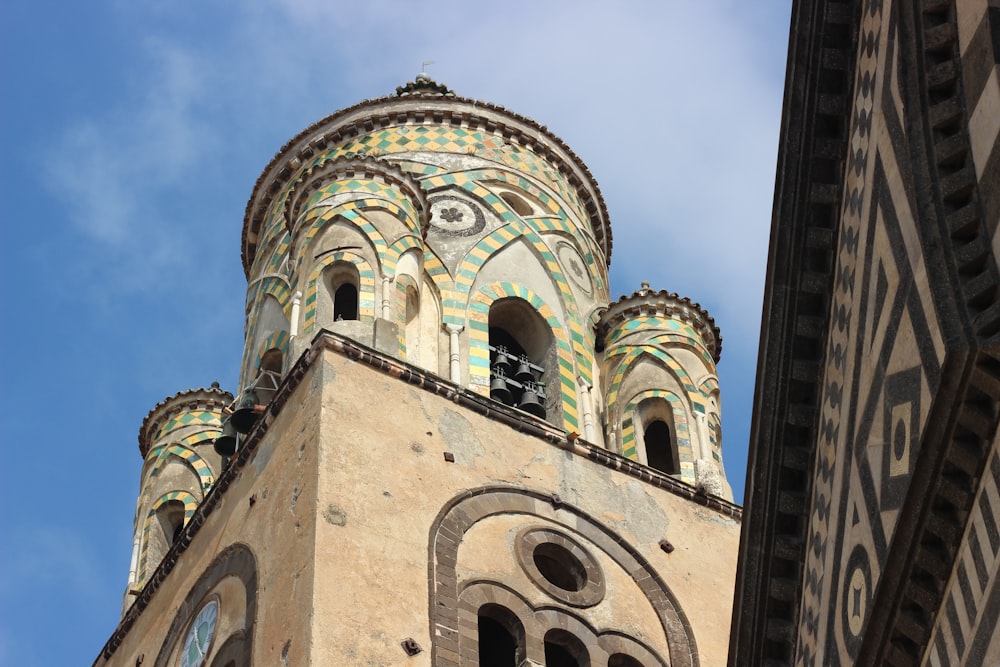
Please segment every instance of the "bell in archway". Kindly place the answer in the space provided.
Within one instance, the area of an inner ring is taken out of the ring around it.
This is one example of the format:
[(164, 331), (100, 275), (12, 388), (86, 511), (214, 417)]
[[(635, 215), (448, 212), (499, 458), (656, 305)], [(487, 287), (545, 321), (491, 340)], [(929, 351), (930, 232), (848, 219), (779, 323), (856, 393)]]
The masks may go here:
[(494, 347), (491, 345), (491, 351), (493, 351), (493, 368), (501, 371), (505, 376), (509, 376), (513, 372), (513, 368), (509, 354), (506, 347), (502, 345), (498, 345)]
[(213, 442), (215, 450), (220, 456), (228, 457), (234, 455), (237, 449), (237, 432), (232, 424), (230, 415), (226, 415), (223, 419), (222, 424), (222, 433)]
[(535, 416), (544, 419), (546, 415), (546, 410), (541, 400), (545, 397), (541, 390), (537, 384), (533, 382), (529, 382), (525, 384), (525, 388), (520, 402), (518, 408)]
[(248, 390), (243, 395), (240, 400), (238, 407), (234, 410), (230, 420), (234, 428), (238, 433), (245, 434), (249, 433), (256, 421), (259, 413), (263, 411), (263, 406), (258, 405), (256, 393), (252, 390)]
[(513, 405), (513, 395), (508, 386), (507, 380), (504, 373), (494, 366), (490, 387), (490, 395), (493, 399), (501, 402), (507, 405)]
[(535, 382), (537, 379), (533, 373), (531, 364), (526, 356), (520, 357), (516, 373), (514, 375), (514, 379), (522, 384), (530, 382)]

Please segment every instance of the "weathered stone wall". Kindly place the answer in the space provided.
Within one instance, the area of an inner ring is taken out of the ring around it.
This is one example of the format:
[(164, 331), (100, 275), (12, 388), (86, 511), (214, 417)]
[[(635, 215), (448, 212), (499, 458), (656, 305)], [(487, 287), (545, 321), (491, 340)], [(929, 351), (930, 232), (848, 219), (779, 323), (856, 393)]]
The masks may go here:
[[(399, 664), (407, 658), (400, 643), (411, 637), (424, 649), (407, 664), (449, 665), (476, 652), (475, 632), (449, 636), (447, 614), (461, 614), (466, 629), (480, 602), (498, 602), (501, 588), (515, 597), (505, 603), (524, 616), (529, 657), (538, 661), (546, 628), (568, 626), (581, 636), (595, 659), (619, 652), (683, 664), (717, 665), (724, 662), (739, 525), (737, 508), (722, 501), (701, 503), (667, 479), (656, 485), (592, 460), (539, 422), (552, 440), (516, 431), (517, 415), (502, 422), (450, 397), (412, 385), (329, 349), (316, 352), (307, 370), (295, 372), (293, 391), (279, 394), (280, 412), (263, 433), (251, 433), (248, 451), (199, 510), (189, 547), (166, 555), (167, 576), (153, 576), (154, 587), (126, 617), (127, 629), (106, 664), (133, 665), (137, 656), (175, 656), (189, 621), (207, 596), (216, 595), (233, 628), (241, 616), (228, 605), (233, 594), (199, 581), (221, 551), (238, 542), (253, 554), (258, 588), (250, 593), (257, 615), (244, 623), (257, 664)], [(525, 528), (547, 529), (581, 546), (595, 566), (589, 581), (603, 580), (600, 598), (582, 597), (569, 604), (529, 566), (531, 552), (517, 540)], [(459, 537), (451, 533), (459, 515), (469, 522)], [(237, 593), (233, 605), (248, 605)]]

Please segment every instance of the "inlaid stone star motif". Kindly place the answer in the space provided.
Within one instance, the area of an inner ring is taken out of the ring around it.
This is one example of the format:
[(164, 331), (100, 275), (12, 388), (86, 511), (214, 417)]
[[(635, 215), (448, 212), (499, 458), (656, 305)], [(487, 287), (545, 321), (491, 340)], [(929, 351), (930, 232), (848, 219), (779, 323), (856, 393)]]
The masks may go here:
[(569, 258), (569, 265), (571, 269), (578, 278), (582, 278), (584, 274), (582, 269), (578, 263), (575, 258)]

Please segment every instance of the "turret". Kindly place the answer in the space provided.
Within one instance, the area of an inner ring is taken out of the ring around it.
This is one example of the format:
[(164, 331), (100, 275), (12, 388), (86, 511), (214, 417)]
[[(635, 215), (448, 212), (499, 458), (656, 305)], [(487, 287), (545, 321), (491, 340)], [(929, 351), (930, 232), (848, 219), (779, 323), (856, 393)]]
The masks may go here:
[(224, 407), (232, 402), (233, 396), (214, 383), (211, 388), (185, 390), (165, 399), (154, 407), (144, 420), (139, 432), (139, 450), (144, 460), (134, 523), (133, 551), (123, 612), (155, 570), (177, 536), (211, 488), (223, 464), (211, 443), (219, 435)]
[(732, 500), (732, 491), (725, 478), (721, 449), (721, 403), (716, 365), (721, 355), (721, 333), (711, 317), (700, 305), (674, 293), (651, 290), (647, 282), (639, 290), (611, 304), (597, 322), (597, 335), (603, 346), (602, 370), (607, 441), (610, 449), (714, 494)]

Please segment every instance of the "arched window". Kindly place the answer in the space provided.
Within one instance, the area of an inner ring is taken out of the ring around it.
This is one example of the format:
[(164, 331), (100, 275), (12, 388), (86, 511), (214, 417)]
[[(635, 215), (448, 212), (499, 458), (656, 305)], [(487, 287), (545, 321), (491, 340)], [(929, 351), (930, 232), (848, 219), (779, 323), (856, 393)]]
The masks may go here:
[(481, 607), (478, 613), (479, 667), (517, 667), (525, 658), (525, 635), (523, 626), (518, 618), (509, 610), (497, 604), (486, 604)]
[(560, 629), (552, 629), (545, 634), (544, 643), (546, 667), (589, 667), (590, 663), (589, 654), (583, 642), (568, 631)]
[(184, 506), (180, 501), (174, 500), (162, 504), (157, 510), (157, 519), (162, 530), (162, 532), (167, 549), (174, 543), (179, 536), (184, 526), (184, 517), (185, 513)]
[(633, 657), (622, 653), (618, 653), (611, 655), (608, 661), (608, 667), (643, 667), (642, 663)]
[(144, 575), (149, 576), (157, 567), (182, 532), (184, 525), (185, 510), (183, 503), (177, 500), (164, 502), (156, 509), (147, 539), (147, 557)]
[(670, 402), (660, 397), (646, 398), (638, 404), (634, 418), (637, 432), (641, 432), (647, 465), (666, 474), (676, 475), (680, 473), (679, 460), (672, 406)]
[(503, 192), (500, 196), (503, 201), (520, 216), (527, 216), (532, 215), (533, 211), (532, 207), (521, 197), (511, 192)]
[(557, 355), (554, 335), (546, 322), (530, 304), (522, 299), (513, 297), (495, 300), (489, 310), (489, 340), (491, 359), (491, 397), (557, 424), (562, 415)]
[(326, 269), (325, 274), (329, 292), (333, 302), (333, 321), (352, 320), (359, 320), (359, 301), (360, 279), (358, 269), (353, 263), (344, 261), (336, 261)]

